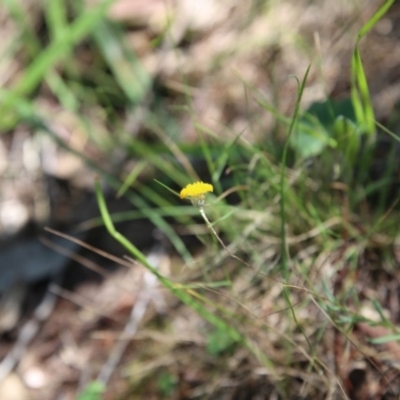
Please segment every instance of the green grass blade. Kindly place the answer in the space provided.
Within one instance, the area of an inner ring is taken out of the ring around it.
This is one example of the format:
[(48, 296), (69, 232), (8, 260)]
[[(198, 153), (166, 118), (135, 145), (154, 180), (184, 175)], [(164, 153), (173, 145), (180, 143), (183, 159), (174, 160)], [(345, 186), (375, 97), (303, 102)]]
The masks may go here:
[(124, 43), (124, 39), (118, 27), (107, 21), (101, 21), (97, 29), (93, 31), (94, 37), (117, 81), (127, 97), (133, 104), (140, 102), (144, 97), (149, 89), (151, 82), (150, 77), (142, 66), (140, 61), (130, 49)]
[(295, 108), (292, 118), (282, 155), (280, 177), (280, 197), (281, 195), (280, 204), (281, 230), (281, 259), (282, 271), (285, 279), (288, 280), (290, 275), (287, 260), (287, 249), (285, 228), (286, 226), (286, 208), (285, 210), (286, 202), (286, 181), (285, 183), (286, 171), (287, 156), (290, 140), (299, 116), (299, 113), (301, 100), (311, 65), (309, 65), (301, 83), (297, 80), (299, 85)]
[(394, 4), (396, 0), (386, 0), (384, 4), (376, 11), (364, 25), (360, 30), (358, 34), (358, 40), (359, 40), (369, 32), (375, 25), (387, 12), (393, 4)]
[[(231, 152), (233, 148), (237, 143), (242, 134), (240, 133), (230, 142), (227, 143), (223, 148), (221, 152), (218, 156), (216, 160), (215, 167), (215, 169), (212, 175), (212, 182), (220, 182), (220, 178), (230, 156)], [(221, 192), (221, 188), (219, 188), (220, 190)]]
[(392, 341), (399, 342), (400, 340), (400, 334), (389, 334), (391, 335), (387, 335), (375, 338), (369, 339), (369, 342), (373, 344), (379, 345), (388, 343), (389, 342), (394, 342)]
[[(200, 146), (202, 150), (202, 153), (206, 161), (210, 175), (211, 173), (212, 175), (215, 170), (215, 166), (212, 155), (211, 148), (212, 146), (208, 143), (206, 141), (201, 128), (199, 125), (195, 124), (195, 126), (199, 139)], [(213, 182), (214, 186), (215, 186), (220, 189), (220, 186), (218, 182)]]
[(62, 39), (61, 38), (67, 28), (66, 5), (64, 0), (46, 0), (45, 8), (46, 20), (53, 41), (54, 40)]
[(376, 121), (375, 120), (376, 125), (383, 131), (388, 134), (391, 138), (400, 143), (400, 137), (398, 136), (393, 132), (389, 129), (383, 125)]
[(371, 100), (367, 81), (359, 50), (357, 45), (353, 53), (351, 64), (351, 79), (352, 83), (351, 92), (351, 96), (356, 118), (361, 128), (361, 132), (369, 134), (373, 140), (375, 136), (375, 118)]
[(394, 4), (395, 0), (387, 0), (368, 20), (359, 31), (356, 45), (353, 54), (351, 64), (351, 97), (357, 120), (361, 127), (362, 131), (368, 134), (370, 138), (369, 142), (374, 143), (376, 131), (374, 113), (371, 100), (367, 81), (358, 46), (360, 41), (376, 24), (387, 12), (392, 5)]
[(167, 190), (173, 194), (178, 197), (180, 197), (180, 194), (169, 188), (169, 187), (158, 180), (156, 179), (154, 179), (155, 182), (160, 185)]
[(128, 175), (126, 179), (124, 181), (121, 187), (118, 191), (116, 195), (117, 198), (119, 198), (125, 194), (125, 193), (128, 189), (133, 183), (144, 169), (146, 167), (147, 163), (146, 161), (141, 161), (137, 163), (137, 164), (131, 171)]
[(62, 106), (69, 110), (76, 112), (79, 110), (79, 102), (74, 94), (55, 69), (51, 69), (46, 75), (46, 81), (50, 88), (53, 92)]

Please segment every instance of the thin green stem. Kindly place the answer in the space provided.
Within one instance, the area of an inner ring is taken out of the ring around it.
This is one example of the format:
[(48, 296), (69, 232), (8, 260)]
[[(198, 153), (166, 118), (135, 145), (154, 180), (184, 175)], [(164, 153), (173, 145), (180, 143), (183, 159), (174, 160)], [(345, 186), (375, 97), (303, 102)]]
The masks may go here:
[(303, 80), (300, 84), (297, 78), (296, 79), (299, 85), (298, 94), (295, 108), (294, 112), (289, 129), (288, 133), (288, 137), (284, 146), (282, 157), (281, 165), (280, 194), (281, 198), (280, 205), (281, 227), (281, 262), (283, 274), (286, 281), (288, 281), (290, 274), (287, 261), (288, 256), (287, 253), (286, 232), (285, 231), (286, 221), (285, 198), (285, 184), (287, 155), (291, 136), (294, 130), (295, 125), (298, 119), (301, 99), (307, 79), (308, 75), (311, 65), (309, 65), (304, 76)]
[(239, 257), (232, 253), (224, 243), (217, 233), (206, 215), (203, 207), (199, 207), (199, 211), (201, 215), (206, 223), (207, 226), (211, 231), (221, 245), (224, 249), (229, 255), (231, 257), (251, 268), (253, 268), (251, 265)]

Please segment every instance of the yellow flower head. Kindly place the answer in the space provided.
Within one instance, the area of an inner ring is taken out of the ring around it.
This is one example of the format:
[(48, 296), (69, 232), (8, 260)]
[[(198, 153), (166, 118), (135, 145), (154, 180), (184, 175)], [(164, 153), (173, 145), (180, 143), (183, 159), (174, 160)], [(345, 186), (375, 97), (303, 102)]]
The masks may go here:
[(194, 182), (196, 183), (189, 184), (181, 190), (180, 195), (180, 199), (190, 198), (190, 199), (194, 205), (201, 207), (204, 205), (205, 198), (205, 194), (209, 192), (213, 192), (213, 187), (211, 184), (200, 182)]

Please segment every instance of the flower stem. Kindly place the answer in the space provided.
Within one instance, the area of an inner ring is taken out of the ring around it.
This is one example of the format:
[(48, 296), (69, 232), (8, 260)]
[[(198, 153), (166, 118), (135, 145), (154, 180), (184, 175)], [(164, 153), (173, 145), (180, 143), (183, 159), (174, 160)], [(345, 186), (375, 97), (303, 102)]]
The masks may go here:
[(231, 252), (224, 243), (217, 233), (206, 215), (203, 207), (199, 207), (199, 210), (201, 215), (206, 223), (207, 227), (210, 229), (221, 245), (229, 255), (231, 257), (237, 260), (247, 266), (251, 268), (253, 268), (250, 264), (245, 261)]

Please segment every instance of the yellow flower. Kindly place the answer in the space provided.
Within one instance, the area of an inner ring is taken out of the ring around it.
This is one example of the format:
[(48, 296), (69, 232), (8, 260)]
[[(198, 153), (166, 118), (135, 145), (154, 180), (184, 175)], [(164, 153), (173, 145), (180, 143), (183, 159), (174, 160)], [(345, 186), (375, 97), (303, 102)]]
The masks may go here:
[(205, 194), (209, 192), (213, 192), (213, 187), (211, 184), (200, 182), (194, 182), (196, 183), (189, 184), (181, 190), (180, 195), (180, 199), (190, 198), (190, 199), (194, 205), (201, 207), (204, 205), (205, 198)]

